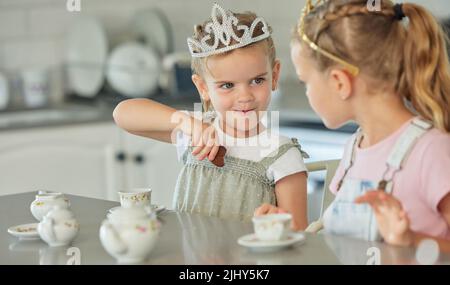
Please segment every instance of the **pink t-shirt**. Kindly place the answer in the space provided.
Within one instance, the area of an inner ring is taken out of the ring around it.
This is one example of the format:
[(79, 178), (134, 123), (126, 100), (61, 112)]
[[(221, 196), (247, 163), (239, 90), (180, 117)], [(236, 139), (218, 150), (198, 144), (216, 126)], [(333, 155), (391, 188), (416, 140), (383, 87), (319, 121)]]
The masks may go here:
[[(438, 204), (450, 191), (450, 135), (435, 129), (431, 129), (418, 140), (409, 155), (404, 162), (403, 167), (394, 177), (393, 194), (402, 204), (410, 220), (410, 226), (412, 230), (433, 236), (450, 239), (450, 228), (443, 216), (438, 211)], [(386, 161), (397, 140), (411, 122), (407, 121), (401, 128), (379, 143), (364, 149), (356, 148), (355, 153), (355, 160), (347, 175), (348, 178), (367, 180), (376, 182), (380, 181), (386, 169)], [(344, 172), (344, 166), (342, 160), (330, 185), (330, 191), (336, 195), (337, 185)], [(343, 157), (347, 157), (352, 147), (349, 142), (346, 146)]]

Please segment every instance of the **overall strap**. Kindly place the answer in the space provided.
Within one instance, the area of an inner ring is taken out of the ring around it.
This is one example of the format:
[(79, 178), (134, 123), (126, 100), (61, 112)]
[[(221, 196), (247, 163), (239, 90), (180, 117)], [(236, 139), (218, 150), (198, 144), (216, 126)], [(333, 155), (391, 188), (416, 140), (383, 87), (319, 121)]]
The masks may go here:
[(280, 146), (278, 149), (271, 153), (260, 161), (259, 163), (263, 165), (265, 169), (266, 169), (282, 156), (289, 150), (294, 147), (298, 149), (301, 153), (303, 158), (309, 158), (309, 156), (306, 152), (301, 149), (301, 146), (296, 138), (291, 138), (291, 142), (286, 143)]
[[(432, 128), (433, 126), (431, 123), (419, 117), (415, 117), (411, 122), (404, 133), (400, 137), (397, 141), (388, 157), (386, 164), (386, 169), (381, 181), (379, 183), (378, 188), (384, 190), (389, 193), (393, 192), (392, 191), (393, 185), (392, 181), (396, 173), (401, 170), (406, 159), (407, 158), (417, 142), (419, 138)], [(390, 179), (385, 176), (388, 174), (389, 170), (393, 170)]]
[(406, 158), (419, 138), (434, 126), (430, 123), (420, 118), (415, 118), (408, 127), (406, 131), (402, 135), (396, 143), (388, 158), (387, 163), (392, 169), (400, 170)]

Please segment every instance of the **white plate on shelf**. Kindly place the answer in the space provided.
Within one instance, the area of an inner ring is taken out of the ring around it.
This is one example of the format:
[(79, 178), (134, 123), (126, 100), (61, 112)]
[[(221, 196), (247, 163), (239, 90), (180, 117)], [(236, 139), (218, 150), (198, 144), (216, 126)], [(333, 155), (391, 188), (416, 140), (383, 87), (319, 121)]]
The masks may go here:
[(127, 42), (115, 48), (109, 57), (106, 77), (109, 84), (118, 92), (122, 95), (130, 97), (145, 97), (155, 91), (158, 85), (161, 67), (160, 59), (156, 53), (152, 48), (136, 42)]
[(108, 43), (106, 35), (103, 28), (99, 22), (94, 18), (83, 16), (76, 20), (70, 27), (67, 33), (66, 51), (65, 60), (67, 71), (69, 89), (78, 95), (90, 98), (94, 97), (100, 90), (103, 85), (105, 76), (104, 67), (106, 63), (108, 52)]
[[(158, 214), (165, 210), (167, 208), (164, 206), (160, 205), (156, 205), (152, 204), (151, 206), (153, 211), (157, 213), (155, 214)], [(111, 213), (121, 207), (119, 206), (115, 207), (114, 207), (110, 209), (109, 208), (109, 213)]]
[(8, 233), (23, 240), (30, 240), (39, 239), (40, 237), (37, 231), (37, 229), (38, 223), (31, 223), (29, 224), (25, 224), (13, 226), (9, 228), (8, 229)]
[(160, 10), (156, 8), (152, 8), (140, 11), (135, 14), (132, 21), (132, 25), (131, 29), (138, 38), (143, 40), (146, 45), (153, 48), (157, 53), (161, 57), (169, 53), (173, 52), (173, 46), (172, 31), (170, 23), (165, 14)]
[(288, 234), (287, 238), (283, 240), (277, 241), (262, 241), (258, 239), (254, 233), (243, 236), (238, 239), (238, 244), (247, 248), (253, 251), (264, 252), (270, 252), (280, 250), (286, 248), (295, 244), (303, 243), (305, 239), (305, 235), (301, 233), (292, 233)]

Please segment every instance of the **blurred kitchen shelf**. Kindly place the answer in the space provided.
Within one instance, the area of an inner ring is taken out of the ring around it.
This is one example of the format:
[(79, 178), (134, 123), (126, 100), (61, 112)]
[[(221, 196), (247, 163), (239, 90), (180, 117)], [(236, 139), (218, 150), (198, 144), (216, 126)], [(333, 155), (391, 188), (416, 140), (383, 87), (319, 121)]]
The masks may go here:
[(51, 127), (63, 125), (95, 122), (108, 121), (112, 121), (112, 111), (110, 107), (97, 104), (88, 104), (77, 101), (68, 101), (61, 104), (34, 109), (14, 109), (0, 112), (0, 131), (8, 131), (20, 129), (40, 127)]
[[(195, 95), (190, 96), (178, 97), (167, 94), (165, 93), (159, 92), (148, 97), (144, 97), (172, 107), (176, 109), (183, 110), (194, 110), (194, 103), (200, 103), (200, 97), (194, 96)], [(111, 106), (115, 106), (122, 101), (129, 99), (133, 99), (133, 98), (120, 95), (120, 94), (102, 93), (97, 96), (96, 100), (103, 103), (107, 104)]]

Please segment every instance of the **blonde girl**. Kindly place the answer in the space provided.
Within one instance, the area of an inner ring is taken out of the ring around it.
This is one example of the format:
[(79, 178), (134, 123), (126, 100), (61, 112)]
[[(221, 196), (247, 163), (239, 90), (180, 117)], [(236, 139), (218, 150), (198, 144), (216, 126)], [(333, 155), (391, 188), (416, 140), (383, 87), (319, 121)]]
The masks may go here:
[(323, 223), (326, 232), (369, 240), (384, 239), (387, 243), (403, 246), (414, 246), (425, 238), (433, 238), (440, 243), (441, 250), (450, 250), (450, 138), (450, 83), (449, 66), (444, 34), (436, 20), (424, 7), (411, 3), (395, 4), (390, 1), (381, 1), (380, 11), (372, 11), (365, 0), (336, 0), (332, 1), (308, 1), (299, 20), (292, 43), (291, 54), (298, 78), (306, 85), (306, 94), (312, 107), (319, 115), (327, 127), (334, 129), (350, 121), (356, 121), (361, 128), (347, 144), (341, 163), (329, 188), (336, 196), (334, 201), (324, 214)]
[[(270, 102), (271, 92), (277, 88), (280, 69), (280, 63), (276, 58), (270, 28), (264, 20), (253, 13), (232, 13), (214, 4), (211, 17), (205, 23), (196, 26), (194, 35), (187, 40), (192, 57), (193, 81), (197, 88), (209, 119), (213, 119), (212, 126), (186, 112), (179, 112), (172, 108), (147, 99), (137, 99), (127, 100), (119, 104), (113, 113), (117, 124), (131, 133), (162, 141), (175, 143), (184, 165), (177, 182), (174, 198), (174, 208), (181, 212), (196, 213), (230, 219), (250, 220), (256, 207), (264, 203), (281, 206), (293, 215), (293, 229), (304, 229), (307, 225), (306, 202), (306, 168), (303, 162), (301, 149), (297, 141), (273, 133), (262, 124), (262, 113), (266, 111)], [(219, 146), (226, 147), (226, 154), (223, 161), (217, 165), (211, 162), (219, 155)]]

